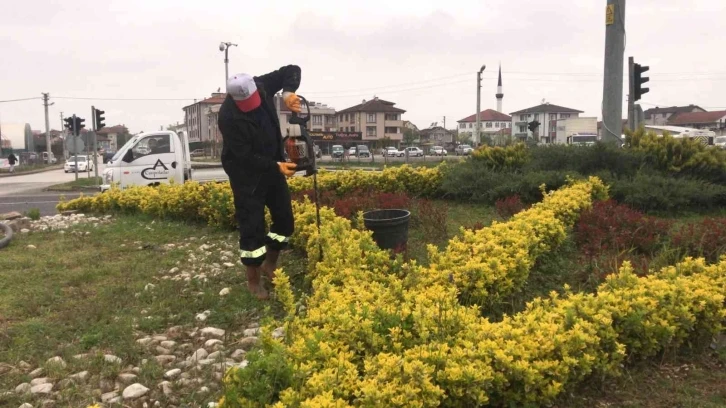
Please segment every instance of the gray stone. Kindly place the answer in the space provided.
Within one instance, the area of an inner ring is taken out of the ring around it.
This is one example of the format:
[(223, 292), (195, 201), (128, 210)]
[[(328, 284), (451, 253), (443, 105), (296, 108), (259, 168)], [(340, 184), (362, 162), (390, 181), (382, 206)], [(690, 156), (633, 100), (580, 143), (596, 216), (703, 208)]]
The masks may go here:
[(210, 392), (210, 389), (208, 387), (204, 386), (200, 388), (198, 392), (201, 394), (206, 394)]
[(162, 381), (164, 382), (159, 383), (158, 387), (161, 388), (164, 395), (168, 397), (172, 395), (173, 394), (173, 390), (172, 383), (168, 381)]
[(206, 327), (202, 329), (201, 330), (201, 334), (205, 336), (213, 337), (218, 338), (224, 337), (225, 331), (225, 330), (217, 328), (211, 327)]
[(26, 362), (21, 360), (17, 365), (20, 369), (26, 371), (31, 369), (33, 367), (28, 363)]
[(118, 357), (114, 355), (106, 354), (108, 355), (104, 355), (104, 360), (109, 363), (116, 364), (121, 364), (122, 362), (121, 358)]
[(12, 220), (19, 219), (23, 217), (19, 212), (9, 212), (0, 215), (0, 220)]
[(207, 358), (208, 354), (208, 353), (205, 349), (201, 348), (196, 351), (190, 356), (189, 361), (195, 362), (203, 359)]
[(120, 396), (116, 396), (118, 397), (113, 398), (108, 401), (109, 404), (118, 404), (122, 402), (122, 397)]
[(160, 344), (161, 347), (168, 349), (173, 349), (176, 345), (177, 344), (175, 341), (171, 340), (165, 340), (167, 341), (162, 341)]
[(32, 387), (31, 389), (31, 393), (34, 394), (50, 394), (53, 388), (53, 384), (49, 383), (42, 383), (44, 384), (39, 384)]
[(207, 357), (208, 359), (217, 360), (224, 357), (224, 356), (223, 352), (219, 351), (214, 351), (216, 352), (210, 353)]
[(31, 381), (30, 384), (32, 386), (48, 383), (50, 382), (50, 379), (47, 377), (39, 377), (41, 378), (36, 378)]
[(216, 361), (213, 359), (203, 359), (197, 361), (197, 364), (201, 366), (206, 366), (214, 364)]
[(162, 335), (155, 335), (154, 337), (153, 335), (153, 340), (157, 342), (160, 342), (168, 340), (168, 338), (166, 336)]
[(136, 399), (141, 397), (148, 393), (149, 389), (138, 383), (136, 383), (129, 386), (124, 389), (122, 395), (124, 400), (129, 399)]
[(28, 374), (31, 378), (35, 378), (39, 377), (45, 373), (45, 369), (43, 368), (38, 368), (32, 371)]
[(22, 383), (15, 388), (15, 392), (19, 394), (26, 394), (30, 392), (32, 387), (29, 383)]
[(242, 339), (241, 339), (239, 343), (239, 347), (240, 347), (244, 350), (248, 351), (254, 347), (258, 342), (258, 338), (256, 337), (246, 337)]
[(143, 337), (145, 338), (138, 339), (135, 341), (139, 344), (143, 346), (145, 346), (152, 342), (152, 339), (149, 337)]
[(47, 360), (46, 364), (51, 365), (56, 365), (64, 369), (67, 365), (65, 361), (59, 356), (55, 356)]
[(110, 392), (109, 392), (102, 394), (101, 399), (101, 401), (105, 403), (110, 401), (112, 399), (118, 397), (118, 392), (116, 391), (112, 391)]
[(254, 328), (246, 329), (243, 331), (243, 335), (246, 337), (251, 337), (259, 335), (260, 331), (259, 326), (258, 328)]
[(241, 349), (236, 349), (231, 355), (230, 357), (235, 360), (239, 361), (239, 360), (243, 359), (246, 354), (246, 351)]
[(21, 408), (33, 408), (33, 406), (31, 404), (27, 403), (23, 403), (23, 404), (18, 407)]
[(87, 371), (83, 371), (78, 373), (77, 373), (70, 376), (69, 378), (78, 381), (85, 381), (90, 377), (90, 373)]
[(176, 368), (178, 369), (173, 369), (168, 371), (164, 374), (164, 378), (169, 379), (173, 379), (180, 375), (181, 373), (181, 369)]
[(280, 328), (277, 328), (272, 332), (271, 337), (274, 339), (278, 339), (284, 337), (284, 328), (282, 327), (278, 327)]
[(157, 355), (166, 355), (171, 354), (171, 350), (168, 349), (160, 346), (157, 346), (155, 349)]
[(221, 340), (217, 339), (210, 339), (205, 342), (204, 345), (205, 348), (211, 348), (219, 344), (223, 344), (223, 342)]

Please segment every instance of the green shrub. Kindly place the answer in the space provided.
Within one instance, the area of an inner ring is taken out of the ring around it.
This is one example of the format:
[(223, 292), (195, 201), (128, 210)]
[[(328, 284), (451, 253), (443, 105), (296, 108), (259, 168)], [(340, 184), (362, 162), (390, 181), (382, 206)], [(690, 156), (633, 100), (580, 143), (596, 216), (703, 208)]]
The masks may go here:
[(654, 174), (647, 174), (643, 172), (630, 179), (621, 179), (612, 181), (610, 192), (612, 197), (619, 202), (643, 211), (654, 212), (669, 212), (689, 210), (708, 210), (726, 203), (726, 186), (714, 184), (705, 181), (692, 179), (683, 177), (677, 178)]
[(40, 219), (41, 215), (39, 209), (35, 208), (31, 208), (33, 209), (28, 210), (26, 214), (26, 216), (32, 220), (34, 220), (36, 221)]
[(624, 177), (633, 177), (646, 161), (643, 153), (626, 149), (618, 148), (608, 144), (598, 143), (593, 146), (563, 145), (551, 145), (541, 146), (531, 149), (531, 159), (524, 171), (571, 171), (586, 175), (604, 173)]

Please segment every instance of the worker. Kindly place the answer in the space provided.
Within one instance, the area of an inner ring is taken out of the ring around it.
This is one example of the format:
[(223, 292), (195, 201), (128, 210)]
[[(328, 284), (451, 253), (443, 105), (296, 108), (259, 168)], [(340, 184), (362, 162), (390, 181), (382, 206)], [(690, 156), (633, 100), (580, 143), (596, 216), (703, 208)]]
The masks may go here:
[[(270, 73), (254, 77), (244, 73), (231, 76), (226, 83), (227, 95), (219, 110), (218, 125), (223, 138), (222, 163), (231, 185), (240, 237), (240, 259), (246, 270), (248, 289), (260, 299), (267, 299), (269, 295), (261, 279), (273, 280), (280, 251), (286, 249), (294, 229), (294, 222), (289, 191), (286, 178), (294, 175), (296, 164), (284, 161), (282, 135), (273, 100), (274, 95), (282, 90), (282, 99), (289, 110), (299, 113), (301, 109), (300, 99), (295, 93), (300, 85), (301, 69), (294, 65), (288, 65)], [(265, 206), (269, 209), (272, 221), (269, 233), (265, 234)]]

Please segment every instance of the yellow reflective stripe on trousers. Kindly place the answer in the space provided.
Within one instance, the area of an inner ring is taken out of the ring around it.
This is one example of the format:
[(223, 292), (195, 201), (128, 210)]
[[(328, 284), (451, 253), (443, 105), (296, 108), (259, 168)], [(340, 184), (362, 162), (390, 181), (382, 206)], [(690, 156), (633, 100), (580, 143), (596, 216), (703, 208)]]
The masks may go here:
[(265, 246), (262, 247), (257, 249), (253, 251), (240, 250), (240, 257), (243, 258), (257, 258), (265, 254), (267, 250)]
[(289, 237), (287, 237), (273, 233), (268, 233), (268, 237), (279, 242), (284, 243), (285, 243), (289, 241)]

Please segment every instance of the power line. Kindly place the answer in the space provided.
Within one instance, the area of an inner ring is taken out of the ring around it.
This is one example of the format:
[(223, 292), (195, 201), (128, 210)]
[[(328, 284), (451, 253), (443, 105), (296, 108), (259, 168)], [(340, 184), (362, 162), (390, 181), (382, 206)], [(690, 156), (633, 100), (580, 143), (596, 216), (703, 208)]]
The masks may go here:
[(56, 99), (81, 100), (87, 100), (110, 101), (188, 101), (200, 98), (117, 98), (95, 97), (77, 97), (57, 96), (59, 97), (52, 97)]
[(39, 100), (43, 98), (39, 97), (32, 97), (30, 98), (26, 98), (7, 100), (0, 100), (0, 103), (16, 102), (21, 101), (35, 100)]

